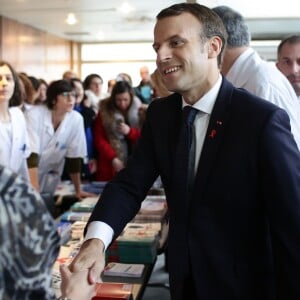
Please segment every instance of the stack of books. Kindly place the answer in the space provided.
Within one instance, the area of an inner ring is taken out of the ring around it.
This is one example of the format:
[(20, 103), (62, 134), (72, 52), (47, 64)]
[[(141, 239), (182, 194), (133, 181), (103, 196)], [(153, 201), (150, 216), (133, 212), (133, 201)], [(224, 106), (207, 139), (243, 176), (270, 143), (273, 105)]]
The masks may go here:
[(62, 245), (66, 243), (70, 240), (71, 236), (71, 227), (72, 223), (68, 222), (58, 222), (56, 223), (57, 229), (57, 231), (60, 237), (60, 244)]
[(106, 252), (106, 257), (108, 262), (135, 263), (146, 264), (154, 262), (156, 258), (157, 248), (158, 247), (159, 235), (161, 227), (161, 223), (157, 222), (158, 223), (128, 223), (121, 235), (112, 243)]
[(61, 215), (60, 220), (62, 222), (68, 222), (83, 221), (87, 222), (89, 220), (91, 213), (92, 212), (81, 212), (67, 211)]
[(142, 203), (140, 211), (138, 213), (133, 220), (135, 222), (163, 222), (165, 216), (167, 212), (167, 207), (166, 198), (164, 195), (154, 196), (148, 195)]
[(99, 198), (97, 197), (87, 197), (71, 205), (70, 210), (67, 211), (61, 215), (60, 220), (63, 222), (67, 222), (84, 221), (88, 221), (92, 211), (94, 208)]
[(98, 197), (87, 197), (78, 202), (74, 203), (70, 208), (71, 211), (78, 212), (92, 212), (98, 200)]
[(92, 193), (98, 195), (100, 195), (102, 192), (107, 183), (108, 182), (100, 181), (94, 181), (89, 183), (83, 184), (82, 185), (82, 190), (86, 192)]
[(129, 264), (121, 263), (111, 262), (106, 265), (106, 266), (103, 273), (105, 276), (111, 276), (126, 277), (137, 278), (142, 276), (145, 265), (143, 264)]
[(69, 265), (77, 254), (82, 244), (82, 241), (76, 241), (70, 240), (69, 242), (64, 245), (60, 247), (60, 251), (58, 256), (53, 266), (52, 271), (52, 280), (51, 284), (57, 298), (61, 295), (60, 289), (61, 281), (61, 277), (59, 269), (60, 264), (64, 264)]
[(83, 237), (84, 228), (86, 227), (87, 222), (85, 221), (75, 221), (71, 226), (71, 239), (74, 240), (82, 239)]
[(93, 297), (92, 300), (133, 300), (132, 291), (133, 293), (133, 286), (132, 284), (120, 283), (110, 283), (106, 282), (104, 283), (97, 283), (96, 286), (96, 296)]

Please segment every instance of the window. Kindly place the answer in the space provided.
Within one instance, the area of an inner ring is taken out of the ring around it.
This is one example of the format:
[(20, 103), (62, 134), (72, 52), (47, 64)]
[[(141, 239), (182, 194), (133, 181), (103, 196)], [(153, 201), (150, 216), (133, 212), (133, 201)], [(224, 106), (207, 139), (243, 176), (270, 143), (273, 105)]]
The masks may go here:
[(150, 73), (154, 71), (156, 66), (155, 61), (156, 55), (152, 47), (152, 43), (148, 42), (142, 43), (119, 43), (103, 44), (105, 43), (97, 44), (83, 44), (81, 50), (81, 56), (82, 66), (81, 72), (83, 80), (89, 73), (97, 73), (103, 78), (104, 82), (103, 90), (105, 93), (108, 80), (116, 77), (119, 72), (127, 73), (132, 77), (133, 85), (134, 86), (138, 85), (140, 78), (139, 70), (141, 66), (148, 66)]

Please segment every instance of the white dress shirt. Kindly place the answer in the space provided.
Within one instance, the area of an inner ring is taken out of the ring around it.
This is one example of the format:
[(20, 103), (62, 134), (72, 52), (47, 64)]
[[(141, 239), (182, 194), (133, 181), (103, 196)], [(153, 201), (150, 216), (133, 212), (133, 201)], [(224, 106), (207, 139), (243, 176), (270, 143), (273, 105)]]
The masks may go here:
[[(215, 85), (201, 98), (192, 106), (199, 110), (199, 111), (195, 118), (194, 123), (196, 139), (195, 167), (195, 174), (196, 172), (202, 150), (203, 144), (207, 130), (211, 114), (218, 94), (222, 81), (222, 76), (220, 75)], [(183, 107), (189, 105), (182, 99), (183, 103)]]

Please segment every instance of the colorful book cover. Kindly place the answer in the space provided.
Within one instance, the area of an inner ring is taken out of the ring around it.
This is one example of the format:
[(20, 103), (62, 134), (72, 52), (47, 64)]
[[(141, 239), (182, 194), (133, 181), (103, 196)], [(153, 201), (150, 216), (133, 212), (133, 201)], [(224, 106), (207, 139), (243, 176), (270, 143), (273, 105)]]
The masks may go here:
[(133, 289), (133, 285), (131, 284), (119, 283), (112, 283), (107, 282), (103, 283), (97, 283), (96, 290), (96, 296), (91, 299), (94, 300), (122, 300), (120, 299), (127, 300), (133, 300), (132, 293)]
[(96, 203), (89, 203), (77, 202), (73, 204), (70, 209), (72, 210), (70, 211), (79, 212), (92, 212), (93, 208), (94, 210), (95, 204)]
[(117, 263), (111, 262), (109, 263), (108, 263), (104, 269), (104, 270), (103, 274), (109, 276), (131, 277), (135, 277), (136, 278), (141, 277), (144, 269), (144, 264), (133, 264)]
[(67, 222), (68, 221), (74, 222), (77, 221), (88, 221), (89, 218), (91, 214), (90, 212), (77, 212), (67, 211), (61, 216), (60, 220), (63, 221)]

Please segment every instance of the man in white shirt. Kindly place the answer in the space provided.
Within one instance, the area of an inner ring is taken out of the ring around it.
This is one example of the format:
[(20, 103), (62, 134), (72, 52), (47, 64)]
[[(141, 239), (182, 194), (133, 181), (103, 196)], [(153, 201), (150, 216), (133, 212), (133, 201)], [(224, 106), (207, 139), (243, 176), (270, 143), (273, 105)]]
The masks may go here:
[(292, 35), (282, 40), (277, 49), (277, 61), (276, 65), (279, 70), (285, 75), (293, 87), (300, 101), (300, 35)]
[(244, 88), (255, 95), (267, 100), (286, 110), (290, 118), (291, 129), (299, 149), (300, 149), (300, 104), (294, 91), (288, 81), (275, 66), (261, 59), (257, 52), (249, 46), (251, 37), (248, 27), (243, 16), (229, 7), (225, 6), (219, 6), (212, 9), (221, 17), (228, 34), (227, 47), (224, 54), (224, 58), (221, 70), (223, 75), (234, 85), (240, 88)]

